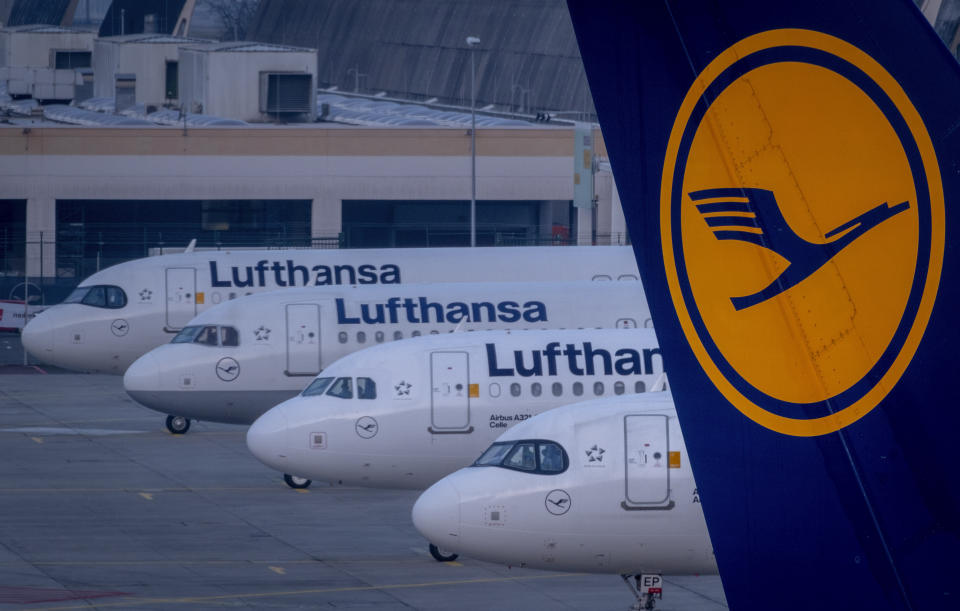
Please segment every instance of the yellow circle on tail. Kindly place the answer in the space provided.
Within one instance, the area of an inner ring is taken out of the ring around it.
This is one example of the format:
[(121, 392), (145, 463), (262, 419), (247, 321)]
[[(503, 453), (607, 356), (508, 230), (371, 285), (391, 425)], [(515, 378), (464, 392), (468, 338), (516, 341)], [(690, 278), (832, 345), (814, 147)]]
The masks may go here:
[(840, 39), (808, 30), (775, 30), (745, 38), (719, 55), (694, 81), (678, 113), (667, 148), (661, 190), (661, 235), (668, 286), (685, 335), (703, 369), (725, 397), (746, 416), (766, 427), (788, 435), (811, 436), (839, 430), (867, 414), (894, 387), (919, 345), (935, 299), (943, 258), (944, 206), (938, 163), (923, 121), (898, 83), (874, 59)]

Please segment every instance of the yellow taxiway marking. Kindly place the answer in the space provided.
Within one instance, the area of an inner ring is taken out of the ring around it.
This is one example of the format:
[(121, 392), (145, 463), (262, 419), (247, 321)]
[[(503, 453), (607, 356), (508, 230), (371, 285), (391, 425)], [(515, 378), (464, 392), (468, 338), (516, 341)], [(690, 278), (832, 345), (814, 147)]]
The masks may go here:
[(309, 490), (305, 489), (296, 489), (294, 490), (298, 493), (305, 494), (309, 494)]
[(139, 495), (140, 496), (145, 499), (149, 501), (153, 501), (153, 495), (152, 493), (140, 492)]
[(286, 574), (286, 570), (284, 568), (276, 566), (269, 566), (268, 569), (279, 575), (284, 575)]
[(38, 444), (42, 444), (44, 443), (42, 438), (38, 437), (31, 437), (31, 438), (34, 442)]
[(460, 563), (455, 561), (447, 561), (447, 562), (440, 563), (443, 564), (447, 566), (460, 567), (464, 565)]
[[(42, 493), (46, 492), (61, 493), (94, 493), (117, 492), (137, 492), (137, 489), (125, 488), (0, 488), (0, 494), (27, 493)], [(153, 492), (231, 492), (274, 491), (282, 488), (279, 486), (250, 487), (193, 487), (159, 488), (149, 489)]]
[[(500, 577), (411, 583), (312, 589), (203, 596), (194, 597), (148, 598), (143, 599), (129, 598), (113, 603), (97, 602), (96, 608), (127, 608), (144, 605), (171, 604), (195, 605), (199, 603), (238, 599), (258, 599), (278, 597), (311, 595), (333, 593), (440, 587), (489, 583), (499, 583), (515, 581), (527, 581), (582, 576), (575, 573), (556, 573), (558, 574), (537, 575), (518, 577)], [(29, 611), (63, 611), (75, 609), (91, 609), (88, 604), (73, 605), (41, 608), (29, 607)]]
[[(50, 561), (30, 562), (34, 566), (75, 566), (79, 567), (112, 566), (139, 566), (143, 567), (158, 566), (215, 566), (238, 565), (269, 565), (273, 563), (288, 565), (299, 565), (322, 564), (333, 566), (357, 564), (389, 564), (393, 565), (404, 564), (419, 564), (423, 563), (423, 558), (412, 558), (405, 557), (386, 559), (364, 559), (318, 560), (314, 559), (270, 560), (149, 560), (135, 561), (131, 560), (117, 561)], [(22, 566), (22, 561), (0, 562), (0, 567), (11, 566)]]

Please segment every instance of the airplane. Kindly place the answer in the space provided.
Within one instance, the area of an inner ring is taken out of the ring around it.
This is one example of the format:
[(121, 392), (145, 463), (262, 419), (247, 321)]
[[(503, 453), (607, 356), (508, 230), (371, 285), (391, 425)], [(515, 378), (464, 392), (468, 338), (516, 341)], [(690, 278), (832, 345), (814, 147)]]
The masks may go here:
[(661, 391), (591, 400), (558, 407), (529, 418), (504, 432), (469, 466), (448, 475), (422, 493), (412, 508), (412, 518), (417, 530), (449, 560), (463, 554), (484, 561), (543, 570), (620, 574), (637, 595), (628, 578), (646, 575), (686, 575), (717, 574), (717, 567), (694, 478), (670, 393)]
[(192, 419), (248, 425), (269, 408), (299, 393), (311, 379), (340, 357), (365, 347), (406, 337), (481, 329), (650, 327), (651, 323), (640, 282), (580, 282), (562, 283), (537, 282), (408, 284), (361, 287), (314, 287), (274, 291), (230, 301), (206, 310), (188, 323), (170, 343), (154, 349), (135, 361), (124, 374), (124, 388), (138, 403), (167, 415), (166, 427), (174, 434), (186, 433)]
[(436, 248), (331, 250), (251, 250), (197, 251), (144, 258), (111, 266), (86, 278), (62, 303), (46, 309), (23, 328), (22, 343), (29, 354), (45, 363), (71, 370), (122, 375), (130, 364), (151, 349), (170, 341), (193, 317), (212, 306), (243, 296), (290, 287), (349, 285), (368, 286), (431, 282), (494, 281), (639, 280), (630, 247), (588, 247), (552, 247)]
[(483, 331), (412, 338), (373, 347), (344, 357), (330, 366), (298, 396), (281, 403), (257, 419), (247, 432), (247, 446), (260, 461), (283, 473), (289, 486), (293, 477), (302, 488), (314, 479), (337, 485), (420, 489), (470, 462), (500, 433), (540, 412), (588, 397), (601, 397), (643, 392), (662, 375), (663, 369), (653, 328)]
[(960, 250), (957, 246), (958, 214), (948, 214), (947, 202), (960, 200), (960, 65), (912, 0), (842, 0), (792, 3), (753, 0), (640, 2), (568, 0), (568, 6), (664, 357), (729, 605), (736, 610), (807, 609), (812, 599), (835, 608), (910, 611), (957, 608), (960, 567), (960, 473), (954, 451), (960, 418), (955, 351), (960, 342)]

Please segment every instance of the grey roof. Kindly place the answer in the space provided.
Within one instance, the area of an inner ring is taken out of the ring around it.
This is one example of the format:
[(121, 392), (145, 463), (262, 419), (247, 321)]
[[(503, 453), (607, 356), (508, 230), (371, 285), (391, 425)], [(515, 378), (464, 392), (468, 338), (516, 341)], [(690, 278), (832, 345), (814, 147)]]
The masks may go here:
[(66, 27), (57, 25), (31, 24), (27, 25), (7, 26), (3, 30), (21, 33), (62, 33), (66, 34), (87, 33), (93, 35), (93, 32), (79, 28)]
[[(78, 109), (91, 114), (67, 113), (58, 112), (57, 116), (51, 116), (50, 119), (66, 122), (74, 122), (80, 119), (87, 121), (94, 121), (98, 125), (102, 124), (99, 117), (115, 117), (137, 121), (137, 123), (118, 123), (116, 124), (158, 125), (172, 125), (183, 126), (184, 120), (178, 111), (165, 108), (147, 114), (145, 104), (139, 103), (114, 115), (115, 109), (115, 103), (113, 98), (104, 98), (91, 98), (78, 103)], [(245, 121), (207, 115), (187, 113), (186, 124), (191, 127), (222, 126), (239, 126), (248, 125)]]
[(174, 36), (166, 34), (148, 33), (141, 33), (119, 36), (114, 36), (98, 39), (102, 42), (121, 44), (164, 44), (195, 45), (216, 42), (207, 39), (183, 37)]
[[(333, 93), (321, 93), (317, 95), (318, 113), (325, 120), (354, 125), (377, 126), (430, 126), (469, 127), (471, 123), (471, 116), (469, 112), (434, 109), (420, 105), (345, 96)], [(529, 122), (513, 119), (477, 114), (476, 123), (478, 127), (532, 126)]]
[[(493, 104), (501, 110), (534, 114), (538, 111), (584, 111), (589, 119), (595, 113), (565, 0), (422, 0), (399, 2), (392, 0), (261, 0), (256, 18), (248, 33), (248, 39), (318, 48), (318, 83), (322, 88), (334, 85), (345, 91), (353, 91), (358, 81), (362, 92), (385, 91), (392, 98), (423, 99), (436, 97), (446, 104), (469, 106), (471, 53), (475, 53), (477, 107)], [(473, 52), (465, 44), (466, 36), (478, 36), (482, 44)]]
[(43, 108), (43, 117), (49, 120), (84, 126), (149, 126), (153, 124), (145, 120), (118, 115), (99, 113), (72, 106), (60, 105), (48, 105)]
[(204, 47), (201, 49), (208, 52), (257, 52), (261, 53), (274, 52), (300, 52), (315, 53), (316, 49), (311, 48), (250, 41), (230, 41), (226, 42), (215, 43)]
[(64, 23), (64, 19), (72, 0), (15, 0), (10, 8), (9, 16), (4, 16), (4, 21), (11, 26), (16, 26), (30, 24), (51, 24), (58, 25)]

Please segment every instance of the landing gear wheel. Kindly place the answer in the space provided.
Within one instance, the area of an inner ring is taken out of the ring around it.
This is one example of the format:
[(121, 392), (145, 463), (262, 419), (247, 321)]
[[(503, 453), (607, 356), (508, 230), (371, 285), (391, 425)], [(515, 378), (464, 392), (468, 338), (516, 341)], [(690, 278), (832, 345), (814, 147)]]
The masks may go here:
[(166, 419), (166, 427), (171, 434), (178, 435), (184, 434), (190, 429), (191, 420), (182, 416), (168, 415)]
[(288, 474), (284, 474), (283, 478), (285, 482), (290, 488), (297, 489), (306, 489), (312, 484), (312, 480), (306, 478), (295, 476)]
[(438, 562), (452, 562), (458, 558), (458, 554), (454, 553), (448, 553), (444, 550), (442, 550), (432, 543), (429, 546), (429, 551), (432, 557)]

